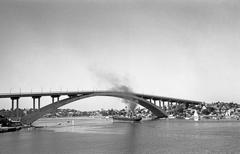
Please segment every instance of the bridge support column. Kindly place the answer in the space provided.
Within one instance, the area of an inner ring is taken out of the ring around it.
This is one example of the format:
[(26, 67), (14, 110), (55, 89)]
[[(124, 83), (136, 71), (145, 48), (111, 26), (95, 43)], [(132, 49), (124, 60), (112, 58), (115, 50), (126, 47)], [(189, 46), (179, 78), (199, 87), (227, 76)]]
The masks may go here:
[(14, 113), (14, 103), (16, 99), (16, 116), (18, 120), (19, 116), (19, 97), (11, 97), (12, 102), (12, 106), (11, 111), (12, 109), (12, 115), (14, 115), (13, 111)]
[(165, 105), (165, 101), (162, 101), (163, 104), (161, 105), (164, 107), (162, 107), (164, 110), (165, 112), (166, 108)]
[(38, 111), (40, 108), (40, 97), (38, 97)]
[(159, 107), (162, 107), (161, 102), (161, 100), (159, 100)]
[(17, 119), (19, 119), (19, 99), (20, 98), (16, 99), (16, 104), (17, 114), (16, 112), (17, 115)]
[(54, 103), (54, 96), (50, 96), (52, 97), (52, 103)]
[(35, 111), (35, 98), (33, 96), (33, 111)]
[(54, 95), (50, 97), (52, 97), (52, 103), (54, 103), (55, 99), (56, 98), (57, 98), (57, 102), (59, 102), (59, 100), (60, 96), (58, 95)]
[(154, 101), (154, 105), (156, 105), (156, 100), (152, 100)]
[(11, 98), (12, 102), (11, 112), (12, 111), (14, 110), (14, 99)]
[(36, 100), (37, 98), (38, 108), (39, 110), (40, 108), (40, 97), (42, 96), (35, 96), (31, 97), (33, 98), (33, 109), (35, 112), (36, 108)]

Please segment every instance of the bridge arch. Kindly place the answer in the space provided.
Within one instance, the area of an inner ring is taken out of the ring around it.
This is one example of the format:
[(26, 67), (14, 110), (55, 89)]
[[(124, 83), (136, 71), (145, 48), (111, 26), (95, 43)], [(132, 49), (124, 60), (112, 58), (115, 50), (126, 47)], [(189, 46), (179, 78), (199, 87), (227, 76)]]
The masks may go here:
[(51, 104), (47, 105), (43, 107), (39, 110), (33, 113), (26, 116), (22, 117), (21, 122), (25, 124), (31, 124), (35, 121), (42, 117), (44, 115), (52, 111), (56, 110), (60, 107), (73, 102), (76, 101), (87, 98), (99, 96), (104, 96), (115, 97), (130, 100), (134, 101), (138, 104), (148, 109), (155, 115), (158, 117), (167, 117), (167, 113), (161, 108), (153, 104), (142, 98), (129, 93), (119, 92), (108, 92), (96, 93), (92, 92), (94, 93), (80, 95), (70, 96), (70, 97)]

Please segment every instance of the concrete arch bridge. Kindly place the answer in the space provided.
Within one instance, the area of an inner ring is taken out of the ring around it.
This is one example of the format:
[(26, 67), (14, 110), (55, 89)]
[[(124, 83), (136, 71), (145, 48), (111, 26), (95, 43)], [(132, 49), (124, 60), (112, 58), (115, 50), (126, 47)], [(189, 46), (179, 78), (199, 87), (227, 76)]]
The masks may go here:
[[(60, 107), (73, 102), (76, 101), (87, 98), (99, 96), (104, 96), (115, 97), (124, 99), (131, 100), (144, 107), (151, 111), (154, 115), (160, 118), (167, 117), (168, 117), (168, 115), (165, 110), (165, 109), (170, 107), (175, 104), (175, 105), (184, 104), (187, 106), (190, 104), (198, 105), (202, 104), (202, 102), (175, 98), (159, 96), (142, 94), (136, 93), (125, 92), (115, 91), (80, 91), (82, 92), (76, 91), (78, 92), (52, 92), (42, 93), (44, 92), (38, 93), (16, 93), (4, 94), (0, 94), (0, 98), (11, 98), (12, 102), (12, 110), (14, 110), (14, 105), (16, 101), (17, 116), (18, 116), (19, 104), (19, 99), (22, 97), (32, 97), (33, 101), (33, 108), (34, 112), (21, 118), (21, 122), (25, 124), (31, 124), (46, 114), (56, 110)], [(40, 98), (46, 96), (51, 96), (52, 98), (52, 102), (44, 107), (40, 107)], [(68, 97), (61, 100), (60, 101), (60, 96), (68, 96)], [(36, 102), (36, 98), (38, 101), (38, 109), (35, 108)]]

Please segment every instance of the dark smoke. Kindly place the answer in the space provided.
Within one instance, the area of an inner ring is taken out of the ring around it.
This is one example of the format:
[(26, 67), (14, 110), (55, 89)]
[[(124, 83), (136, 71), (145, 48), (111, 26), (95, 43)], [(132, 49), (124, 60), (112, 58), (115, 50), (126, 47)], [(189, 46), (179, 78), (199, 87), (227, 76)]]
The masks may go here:
[[(137, 105), (136, 102), (135, 102), (132, 100), (122, 99), (123, 102), (128, 106), (128, 110), (131, 110), (133, 113)], [(122, 92), (133, 92), (130, 88), (124, 85), (118, 85), (110, 89), (113, 90), (114, 90)]]
[[(125, 76), (126, 77), (122, 77), (119, 75), (115, 74), (105, 71), (100, 71), (102, 70), (95, 68), (97, 67), (90, 67), (90, 69), (89, 69), (94, 75), (97, 79), (98, 80), (97, 82), (101, 84), (103, 84), (108, 86), (110, 90), (124, 92), (133, 92), (131, 88), (128, 86), (126, 85), (129, 85), (129, 79)], [(137, 105), (133, 100), (122, 99), (122, 102), (126, 104), (128, 106), (128, 110), (131, 110), (133, 113)]]

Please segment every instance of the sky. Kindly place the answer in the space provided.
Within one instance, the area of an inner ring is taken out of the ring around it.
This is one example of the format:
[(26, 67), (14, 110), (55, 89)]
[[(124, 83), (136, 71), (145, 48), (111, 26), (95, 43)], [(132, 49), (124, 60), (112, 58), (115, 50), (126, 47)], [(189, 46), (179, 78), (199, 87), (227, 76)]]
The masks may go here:
[[(216, 101), (223, 101), (240, 103), (240, 68), (240, 1), (236, 0), (113, 0), (4, 0), (0, 0), (0, 93), (20, 92), (88, 90), (105, 90), (113, 87), (111, 79), (129, 87), (135, 92), (170, 97), (203, 101), (209, 103)], [(114, 98), (96, 97), (72, 103), (65, 107), (86, 110), (105, 108), (120, 108), (125, 106), (119, 99)], [(20, 98), (20, 107), (29, 108), (32, 104), (31, 98)], [(11, 108), (10, 99), (0, 99), (0, 108)], [(42, 106), (51, 102), (51, 98), (43, 98)]]

